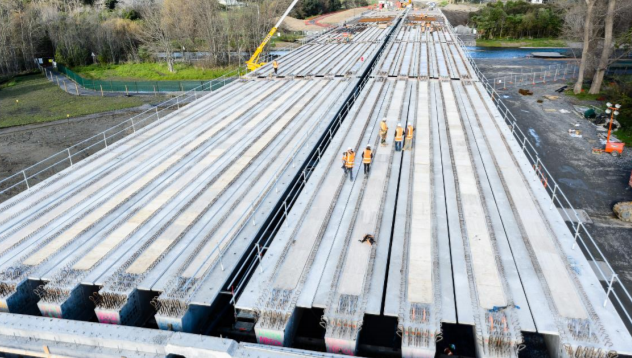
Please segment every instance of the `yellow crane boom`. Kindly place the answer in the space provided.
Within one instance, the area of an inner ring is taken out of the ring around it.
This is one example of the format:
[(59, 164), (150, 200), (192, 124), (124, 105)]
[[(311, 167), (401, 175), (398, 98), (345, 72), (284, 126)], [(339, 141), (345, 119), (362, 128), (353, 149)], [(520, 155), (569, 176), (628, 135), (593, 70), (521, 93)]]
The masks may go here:
[(257, 69), (266, 64), (265, 62), (259, 62), (259, 58), (263, 50), (268, 43), (272, 37), (276, 32), (285, 18), (290, 12), (299, 0), (293, 0), (293, 1), (280, 18), (274, 27), (270, 31), (248, 61), (247, 60), (246, 64), (249, 70), (253, 71)]

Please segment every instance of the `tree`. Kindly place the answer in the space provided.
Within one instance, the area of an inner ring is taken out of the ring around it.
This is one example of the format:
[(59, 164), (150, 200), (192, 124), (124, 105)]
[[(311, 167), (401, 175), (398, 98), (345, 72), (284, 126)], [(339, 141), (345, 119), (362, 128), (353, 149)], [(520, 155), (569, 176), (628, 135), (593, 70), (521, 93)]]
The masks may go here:
[(604, 76), (605, 73), (609, 64), (609, 59), (612, 52), (613, 31), (615, 12), (616, 0), (609, 0), (605, 23), (605, 37), (601, 57), (599, 61), (599, 64), (594, 75), (592, 83), (589, 92), (591, 94), (598, 94), (600, 91)]
[(175, 73), (174, 64), (175, 60), (172, 40), (177, 36), (173, 32), (172, 19), (169, 18), (170, 14), (163, 10), (163, 7), (157, 5), (152, 2), (146, 2), (142, 5), (140, 13), (143, 19), (143, 25), (140, 34), (141, 38), (145, 43), (149, 50), (157, 57), (163, 55), (167, 64), (169, 72)]
[(298, 18), (303, 19), (312, 16), (336, 11), (342, 9), (342, 4), (340, 0), (301, 0), (295, 7), (292, 14)]
[(500, 2), (490, 3), (479, 11), (470, 15), (471, 21), (477, 28), (482, 37), (487, 39), (508, 37), (509, 38), (520, 38), (526, 36), (532, 37), (557, 36), (560, 32), (562, 26), (562, 20), (559, 13), (553, 5), (536, 5), (521, 1), (507, 1), (506, 3)]
[(586, 16), (584, 22), (584, 29), (583, 44), (582, 57), (580, 61), (580, 66), (578, 74), (578, 78), (576, 83), (574, 87), (574, 93), (577, 94), (581, 93), (584, 77), (584, 73), (586, 69), (588, 59), (589, 49), (591, 42), (592, 38), (593, 18), (593, 13), (596, 0), (586, 0), (587, 7), (587, 11)]

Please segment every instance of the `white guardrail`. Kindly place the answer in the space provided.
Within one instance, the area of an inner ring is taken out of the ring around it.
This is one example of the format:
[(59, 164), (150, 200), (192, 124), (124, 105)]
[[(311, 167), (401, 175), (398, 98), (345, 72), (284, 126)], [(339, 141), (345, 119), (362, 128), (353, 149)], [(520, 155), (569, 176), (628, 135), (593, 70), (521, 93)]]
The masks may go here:
[[(481, 82), (494, 101), (498, 110), (510, 127), (514, 136), (522, 145), (522, 149), (533, 166), (551, 200), (549, 210), (556, 206), (566, 216), (565, 220), (569, 222), (574, 238), (573, 250), (578, 244), (582, 247), (587, 258), (595, 263), (592, 267), (600, 280), (606, 283), (603, 307), (607, 305), (610, 295), (614, 296), (615, 307), (619, 313), (625, 316), (624, 322), (630, 331), (632, 324), (632, 318), (626, 307), (632, 307), (632, 297), (627, 289), (619, 279), (613, 268), (584, 224), (580, 216), (542, 161), (535, 147), (518, 125), (518, 121), (503, 101), (501, 96), (478, 68), (474, 60), (470, 55), (446, 18), (446, 24), (451, 30)], [(597, 264), (600, 260), (605, 266)]]

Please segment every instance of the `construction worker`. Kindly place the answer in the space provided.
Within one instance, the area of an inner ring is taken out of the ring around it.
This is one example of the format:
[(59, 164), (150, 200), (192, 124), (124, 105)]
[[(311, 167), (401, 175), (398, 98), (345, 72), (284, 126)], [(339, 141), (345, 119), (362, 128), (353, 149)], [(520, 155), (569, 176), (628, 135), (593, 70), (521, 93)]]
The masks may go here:
[(345, 173), (345, 176), (347, 173), (347, 166), (346, 168), (347, 156), (348, 150), (342, 153), (342, 167)]
[(401, 151), (403, 142), (404, 134), (404, 130), (400, 123), (398, 123), (395, 132), (395, 147), (396, 151)]
[(403, 151), (404, 150), (411, 150), (412, 146), (412, 144), (414, 129), (412, 124), (408, 124), (408, 125), (405, 132), (405, 142)]
[(349, 175), (350, 181), (353, 181), (353, 170), (355, 159), (355, 153), (353, 149), (349, 147), (346, 158), (346, 163), (345, 165)]
[(384, 118), (380, 124), (380, 131), (379, 133), (381, 140), (380, 142), (382, 146), (385, 146), (386, 144), (386, 138), (388, 130), (388, 127), (386, 123), (386, 118)]
[(274, 70), (274, 74), (277, 75), (278, 73), (278, 62), (275, 60), (273, 60), (272, 65)]
[(370, 172), (371, 162), (372, 164), (373, 155), (370, 144), (369, 146), (368, 144), (367, 146), (363, 152), (362, 159), (363, 159), (364, 169), (364, 174), (366, 175)]

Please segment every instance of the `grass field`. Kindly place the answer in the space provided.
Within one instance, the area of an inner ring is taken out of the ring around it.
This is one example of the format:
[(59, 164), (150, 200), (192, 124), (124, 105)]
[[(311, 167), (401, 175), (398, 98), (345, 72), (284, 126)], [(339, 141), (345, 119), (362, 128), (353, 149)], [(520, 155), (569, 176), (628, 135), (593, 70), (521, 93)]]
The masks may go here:
[(208, 69), (182, 64), (174, 64), (175, 73), (169, 73), (166, 63), (128, 63), (130, 64), (106, 65), (92, 65), (72, 68), (73, 71), (85, 78), (91, 79), (108, 80), (149, 80), (153, 81), (168, 80), (208, 80), (220, 77), (230, 72), (234, 71), (237, 67), (227, 67)]
[(612, 133), (617, 137), (617, 138), (626, 144), (626, 150), (630, 150), (630, 147), (632, 147), (632, 130), (624, 129), (622, 128)]
[(483, 47), (567, 47), (566, 41), (558, 39), (546, 38), (539, 38), (537, 39), (496, 39), (488, 40), (480, 39), (476, 40), (476, 45)]
[(275, 46), (279, 43), (293, 43), (304, 37), (303, 35), (298, 32), (291, 32), (285, 31), (280, 34), (281, 35), (276, 36), (276, 35), (272, 38), (269, 45), (274, 47)]
[[(582, 93), (576, 94), (574, 93), (572, 88), (573, 84), (569, 83), (570, 88), (564, 92), (566, 95), (574, 97), (582, 101), (587, 101), (589, 105), (595, 105), (600, 108), (605, 109), (605, 104), (607, 100), (612, 101), (614, 104), (621, 101), (618, 99), (613, 99), (606, 93), (592, 94), (588, 93), (589, 87), (584, 86)], [(612, 133), (620, 140), (626, 144), (626, 147), (632, 147), (632, 128), (627, 127), (623, 127)], [(616, 117), (623, 124), (631, 122), (626, 117)], [(626, 113), (622, 111), (622, 116)]]
[(56, 120), (138, 106), (151, 101), (155, 102), (157, 98), (145, 97), (108, 97), (76, 96), (68, 94), (50, 82), (41, 74), (20, 76), (0, 85), (0, 128), (36, 123), (55, 121)]

